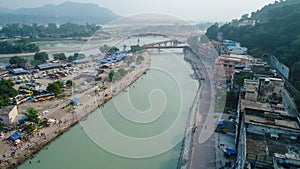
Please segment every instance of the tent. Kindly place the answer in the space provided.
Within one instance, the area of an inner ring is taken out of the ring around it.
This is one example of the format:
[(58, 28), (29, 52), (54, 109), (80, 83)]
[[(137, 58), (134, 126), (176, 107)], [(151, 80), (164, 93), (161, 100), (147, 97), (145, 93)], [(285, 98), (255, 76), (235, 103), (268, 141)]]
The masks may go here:
[(14, 141), (20, 138), (21, 138), (21, 134), (17, 133), (15, 133), (8, 138)]
[(49, 118), (51, 119), (48, 119), (49, 124), (50, 123), (54, 123), (55, 121), (56, 120)]
[(28, 118), (27, 115), (23, 115), (19, 118), (18, 122), (21, 124), (25, 122), (25, 120), (29, 119)]
[(222, 120), (218, 120), (217, 123), (217, 125), (223, 125), (224, 123), (224, 121)]
[(75, 98), (75, 97), (71, 99), (71, 104), (77, 105), (80, 104), (80, 99), (79, 98)]

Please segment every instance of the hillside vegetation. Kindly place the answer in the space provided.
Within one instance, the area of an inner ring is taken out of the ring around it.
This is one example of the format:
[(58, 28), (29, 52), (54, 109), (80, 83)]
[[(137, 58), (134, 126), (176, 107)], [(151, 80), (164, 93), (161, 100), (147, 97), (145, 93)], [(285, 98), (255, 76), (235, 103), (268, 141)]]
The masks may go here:
[[(245, 15), (239, 20), (234, 20), (230, 23), (220, 26), (215, 24), (208, 28), (206, 35), (211, 39), (217, 39), (217, 32), (222, 32), (225, 39), (229, 39), (238, 41), (249, 49), (249, 54), (260, 58), (264, 53), (272, 54), (278, 58), (282, 62), (290, 68), (290, 80), (294, 86), (296, 88), (300, 91), (300, 21), (300, 0), (286, 0), (267, 5), (260, 10), (251, 14), (251, 18)], [(238, 23), (246, 19), (255, 19), (259, 22), (254, 26), (238, 26)]]

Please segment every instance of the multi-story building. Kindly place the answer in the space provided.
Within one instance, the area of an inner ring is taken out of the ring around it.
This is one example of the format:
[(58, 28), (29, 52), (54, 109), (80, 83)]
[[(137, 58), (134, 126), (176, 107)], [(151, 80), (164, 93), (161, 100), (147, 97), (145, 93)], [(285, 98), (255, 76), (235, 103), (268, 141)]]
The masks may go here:
[[(299, 118), (291, 116), (286, 113), (270, 112), (271, 111), (260, 110), (258, 107), (254, 109), (248, 108), (244, 108), (240, 116), (240, 129), (238, 143), (238, 158), (239, 168), (268, 168), (272, 169), (299, 168), (300, 166), (300, 142), (298, 141), (300, 138), (300, 122)], [(248, 105), (243, 105), (246, 107)]]
[(17, 106), (13, 105), (15, 106), (7, 106), (0, 109), (0, 123), (2, 123), (6, 125), (12, 125), (15, 121), (16, 123), (16, 118), (18, 115), (18, 113)]
[(254, 79), (245, 79), (243, 88), (241, 90), (238, 110), (238, 121), (236, 137), (236, 147), (238, 151), (237, 161), (239, 169), (250, 168), (284, 169), (287, 168), (300, 168), (300, 142), (298, 141), (300, 138), (300, 118), (289, 115), (285, 107), (282, 103), (282, 96), (281, 94), (284, 89), (284, 81), (279, 78), (274, 78), (267, 76), (255, 76)]
[(264, 103), (269, 103), (273, 105), (276, 105), (282, 101), (282, 93), (284, 89), (284, 82), (282, 79), (278, 78), (259, 77), (259, 78), (254, 80), (250, 79), (245, 79), (244, 82), (244, 86), (242, 90), (241, 91), (241, 95), (242, 99), (248, 100), (257, 101)]
[(243, 65), (247, 66), (253, 59), (251, 56), (245, 55), (237, 55), (231, 54), (229, 55), (225, 55), (217, 57), (215, 61), (215, 64), (214, 69), (215, 67), (214, 73), (218, 84), (230, 83), (231, 81), (232, 74), (234, 70), (235, 67), (239, 65)]

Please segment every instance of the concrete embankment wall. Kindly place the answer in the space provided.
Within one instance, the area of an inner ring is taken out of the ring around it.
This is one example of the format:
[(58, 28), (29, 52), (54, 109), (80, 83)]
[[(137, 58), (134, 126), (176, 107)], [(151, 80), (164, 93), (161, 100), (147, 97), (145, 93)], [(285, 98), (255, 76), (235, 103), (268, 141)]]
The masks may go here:
[(196, 116), (200, 106), (198, 102), (200, 99), (202, 90), (201, 79), (202, 76), (200, 72), (197, 68), (198, 68), (197, 64), (193, 62), (190, 58), (193, 57), (200, 57), (195, 53), (191, 50), (193, 49), (188, 49), (184, 51), (185, 55), (185, 60), (190, 63), (194, 72), (195, 79), (196, 78), (199, 82), (199, 86), (196, 93), (193, 103), (189, 111), (188, 117), (187, 119), (185, 131), (184, 136), (185, 136), (183, 140), (180, 154), (177, 165), (177, 169), (188, 169), (190, 166), (191, 157), (192, 151), (192, 146), (194, 138), (194, 133), (196, 122), (195, 123)]

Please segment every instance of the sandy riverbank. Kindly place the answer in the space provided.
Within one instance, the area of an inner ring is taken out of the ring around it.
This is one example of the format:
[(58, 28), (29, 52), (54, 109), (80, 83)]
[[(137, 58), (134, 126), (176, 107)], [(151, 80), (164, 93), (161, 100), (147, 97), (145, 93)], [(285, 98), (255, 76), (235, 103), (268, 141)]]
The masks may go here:
[[(129, 86), (133, 83), (147, 71), (150, 66), (150, 58), (149, 54), (143, 52), (144, 60), (141, 64), (136, 66), (136, 67), (133, 71), (129, 73), (120, 80), (113, 83), (107, 84), (107, 89), (98, 93), (94, 96), (90, 95), (99, 87), (97, 86), (92, 87), (84, 92), (71, 96), (76, 97), (81, 100), (81, 105), (76, 107), (71, 113), (66, 113), (66, 110), (59, 108), (68, 103), (61, 103), (59, 106), (49, 110), (48, 117), (51, 117), (52, 113), (58, 114), (60, 118), (57, 118), (57, 122), (52, 124), (48, 127), (42, 129), (26, 142), (24, 142), (16, 147), (12, 148), (12, 147), (6, 151), (5, 156), (0, 157), (0, 160), (2, 160), (2, 164), (0, 164), (0, 168), (15, 168), (26, 160), (32, 157), (36, 153), (52, 142), (55, 139), (80, 121), (80, 120), (85, 118), (96, 109), (106, 103), (110, 98), (104, 96), (110, 95), (114, 96), (125, 90)], [(15, 152), (15, 156), (11, 158), (11, 152)]]

